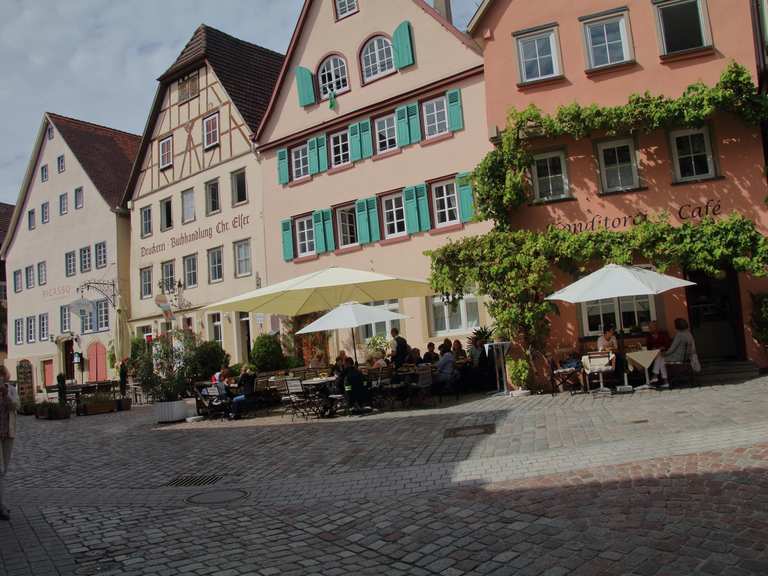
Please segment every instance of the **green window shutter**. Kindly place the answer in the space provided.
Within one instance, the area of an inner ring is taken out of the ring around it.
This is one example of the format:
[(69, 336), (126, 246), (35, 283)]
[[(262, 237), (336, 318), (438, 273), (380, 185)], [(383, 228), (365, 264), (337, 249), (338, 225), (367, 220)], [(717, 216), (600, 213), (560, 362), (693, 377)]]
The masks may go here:
[(349, 142), (350, 160), (353, 162), (361, 160), (361, 150), (360, 135), (359, 124), (356, 123), (349, 126), (348, 129), (348, 138)]
[(415, 196), (418, 209), (419, 230), (423, 232), (429, 231), (431, 228), (431, 223), (428, 197), (426, 184), (420, 184), (415, 186)]
[(294, 258), (293, 238), (292, 223), (291, 219), (286, 219), (281, 222), (282, 237), (283, 259), (287, 262), (293, 260)]
[(278, 171), (278, 180), (279, 184), (284, 185), (289, 182), (288, 149), (280, 149), (277, 151)]
[(379, 241), (381, 238), (378, 213), (377, 200), (376, 196), (366, 199), (370, 237), (371, 242)]
[(413, 65), (415, 61), (414, 58), (412, 36), (412, 28), (410, 22), (404, 20), (396, 29), (393, 34), (392, 39), (393, 51), (395, 67), (399, 70)]
[(373, 149), (371, 129), (371, 123), (369, 119), (359, 122), (360, 137), (362, 158), (370, 158), (373, 154)]
[(326, 250), (330, 252), (335, 250), (335, 246), (334, 231), (332, 219), (332, 209), (324, 209), (322, 212), (322, 218), (325, 237), (325, 244)]
[(326, 143), (326, 134), (322, 134), (318, 136), (317, 135), (316, 139), (318, 162), (318, 166), (319, 172), (323, 172), (328, 170), (328, 159)]
[(313, 138), (308, 141), (309, 171), (311, 175), (316, 175), (319, 171), (319, 166), (317, 148), (317, 138)]
[(371, 243), (368, 218), (367, 203), (365, 199), (356, 200), (356, 218), (358, 241), (360, 245)]
[(315, 210), (312, 215), (315, 246), (315, 253), (320, 254), (326, 252), (325, 234), (323, 224), (323, 216), (321, 210)]
[(410, 144), (410, 137), (407, 112), (407, 106), (403, 106), (396, 109), (395, 116), (396, 114), (396, 125), (397, 141), (398, 147), (404, 147)]
[(447, 99), (449, 128), (452, 132), (459, 131), (464, 129), (464, 123), (461, 96), (461, 91), (458, 89), (448, 91), (446, 95)]
[(422, 140), (422, 136), (419, 113), (419, 104), (417, 103), (407, 104), (407, 112), (409, 129), (410, 139), (410, 143), (413, 144)]
[(420, 231), (419, 226), (419, 217), (415, 191), (415, 187), (406, 187), (403, 192), (405, 210), (406, 230), (409, 234), (414, 234)]
[(313, 74), (309, 69), (298, 66), (295, 71), (298, 93), (299, 102), (300, 106), (305, 107), (316, 103)]
[(457, 174), (456, 183), (458, 195), (460, 217), (462, 222), (466, 222), (471, 221), (474, 217), (474, 202), (471, 178), (471, 174), (467, 172)]

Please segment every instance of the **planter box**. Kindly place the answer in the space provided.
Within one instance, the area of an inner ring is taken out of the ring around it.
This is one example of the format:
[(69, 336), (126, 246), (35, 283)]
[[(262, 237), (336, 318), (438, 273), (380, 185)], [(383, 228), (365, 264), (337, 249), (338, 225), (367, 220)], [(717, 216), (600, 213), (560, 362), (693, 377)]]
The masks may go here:
[(155, 403), (155, 414), (158, 423), (167, 423), (185, 421), (189, 413), (189, 411), (185, 400), (177, 400), (179, 401), (167, 402), (159, 402)]
[(53, 405), (38, 405), (35, 409), (35, 417), (39, 419), (51, 419), (49, 420), (68, 419), (71, 415), (71, 407), (67, 405), (60, 406), (62, 405), (51, 404)]
[(109, 413), (116, 411), (116, 405), (114, 400), (108, 400), (110, 401), (88, 402), (84, 402), (82, 405), (82, 415), (93, 415)]
[(119, 411), (126, 411), (130, 410), (132, 406), (132, 402), (131, 398), (123, 398), (115, 400), (116, 409)]

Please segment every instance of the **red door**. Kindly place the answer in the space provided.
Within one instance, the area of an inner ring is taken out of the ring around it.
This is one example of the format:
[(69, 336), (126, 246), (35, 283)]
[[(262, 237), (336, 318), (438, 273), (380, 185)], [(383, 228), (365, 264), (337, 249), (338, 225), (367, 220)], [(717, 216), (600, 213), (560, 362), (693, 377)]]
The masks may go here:
[(104, 345), (99, 342), (94, 342), (87, 347), (88, 375), (88, 382), (97, 382), (107, 380), (106, 349)]
[(46, 360), (42, 362), (43, 366), (43, 378), (45, 387), (50, 387), (54, 385), (53, 370), (53, 360)]

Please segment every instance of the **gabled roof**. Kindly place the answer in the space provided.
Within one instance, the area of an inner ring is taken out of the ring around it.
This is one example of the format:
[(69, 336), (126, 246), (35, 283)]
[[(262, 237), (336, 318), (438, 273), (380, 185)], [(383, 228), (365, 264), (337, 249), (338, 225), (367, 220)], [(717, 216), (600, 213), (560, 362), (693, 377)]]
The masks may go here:
[[(313, 0), (305, 0), (290, 41), (280, 73), (260, 125), (255, 133), (257, 141), (261, 134), (287, 76), (289, 64), (297, 42), (303, 31), (305, 21)], [(436, 10), (424, 0), (412, 0), (417, 6), (436, 20), (459, 40), (476, 53), (482, 54), (478, 45), (466, 34), (458, 30), (452, 23), (447, 20)]]
[(152, 139), (152, 130), (161, 110), (164, 92), (172, 82), (208, 62), (252, 133), (255, 133), (265, 113), (283, 64), (284, 56), (277, 52), (239, 39), (201, 23), (172, 65), (158, 79), (159, 83), (145, 127), (140, 148), (122, 197), (123, 206), (132, 196), (132, 191), (140, 171), (142, 159)]
[(12, 218), (15, 206), (12, 204), (0, 202), (0, 245), (3, 242), (11, 225)]

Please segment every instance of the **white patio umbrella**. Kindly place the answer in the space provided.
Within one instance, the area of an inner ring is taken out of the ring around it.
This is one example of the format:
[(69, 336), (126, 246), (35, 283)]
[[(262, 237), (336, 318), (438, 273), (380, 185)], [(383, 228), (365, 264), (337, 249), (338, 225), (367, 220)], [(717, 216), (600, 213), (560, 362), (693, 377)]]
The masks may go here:
[(121, 362), (122, 360), (130, 355), (130, 339), (128, 323), (128, 311), (121, 294), (117, 297), (116, 320), (114, 325), (113, 340), (113, 345), (117, 361)]
[(331, 267), (259, 289), (209, 305), (206, 309), (227, 312), (231, 311), (256, 312), (290, 316), (295, 316), (327, 310), (348, 302), (368, 302), (406, 297), (431, 296), (434, 292), (427, 281), (402, 278), (366, 271), (343, 268)]
[(354, 328), (378, 322), (406, 319), (407, 316), (387, 310), (387, 309), (368, 306), (355, 302), (348, 302), (337, 307), (297, 332), (298, 335), (311, 333), (344, 329), (351, 329), (353, 342), (353, 352), (357, 363), (355, 337)]

